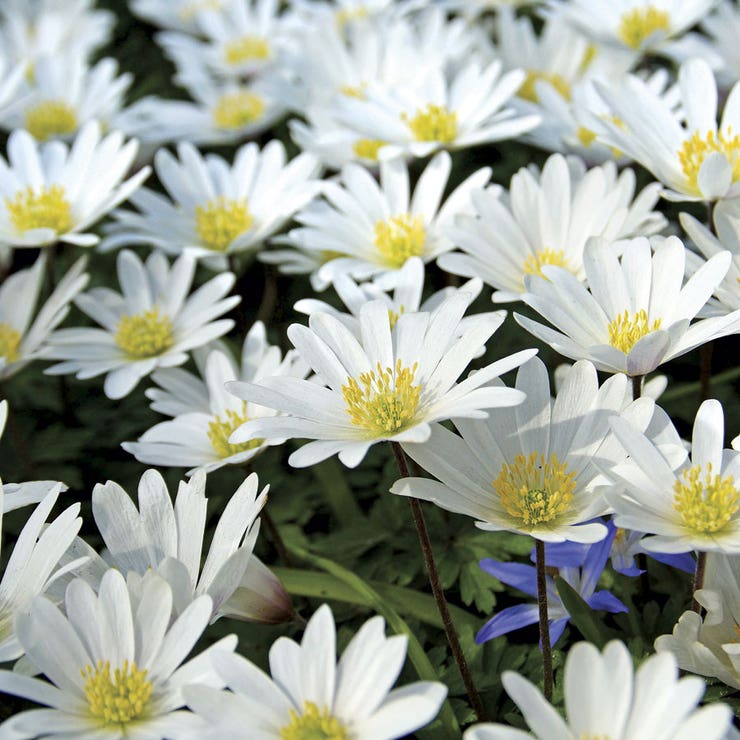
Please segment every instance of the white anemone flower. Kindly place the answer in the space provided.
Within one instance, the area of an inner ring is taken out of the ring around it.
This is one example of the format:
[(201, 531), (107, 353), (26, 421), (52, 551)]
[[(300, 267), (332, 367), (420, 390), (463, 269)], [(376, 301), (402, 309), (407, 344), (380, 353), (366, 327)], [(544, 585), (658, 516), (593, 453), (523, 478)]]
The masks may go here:
[(635, 54), (660, 51), (665, 42), (682, 34), (708, 14), (719, 0), (549, 0), (550, 7), (584, 34), (600, 43), (614, 45), (631, 51)]
[(635, 174), (627, 168), (618, 176), (614, 163), (588, 169), (580, 159), (556, 154), (548, 158), (541, 172), (530, 168), (521, 168), (512, 178), (508, 198), (495, 186), (471, 192), (474, 213), (457, 215), (452, 226), (447, 229), (448, 237), (463, 251), (443, 253), (437, 261), (441, 268), (454, 274), (481, 278), (496, 289), (493, 295), (494, 302), (517, 301), (526, 290), (524, 280), (528, 274), (542, 275), (543, 265), (555, 264), (572, 272), (578, 280), (584, 281), (583, 250), (588, 239), (596, 235), (613, 241), (639, 235), (644, 236), (658, 232), (666, 225), (666, 219), (652, 208), (659, 199), (660, 184), (649, 185), (635, 199)]
[(737, 332), (740, 328), (740, 311), (721, 316), (692, 321), (724, 278), (732, 259), (729, 252), (718, 253), (708, 261), (684, 284), (686, 249), (678, 238), (653, 239), (654, 254), (648, 239), (640, 237), (622, 244), (623, 256), (618, 258), (613, 245), (602, 239), (593, 239), (588, 242), (584, 253), (584, 264), (588, 288), (566, 269), (551, 265), (542, 267), (543, 276), (531, 275), (526, 278), (527, 291), (521, 299), (553, 324), (557, 330), (518, 314), (513, 314), (520, 325), (565, 356), (574, 359), (590, 359), (600, 371), (623, 372), (631, 376), (642, 376), (654, 370), (661, 364), (716, 338)]
[(187, 662), (183, 663), (206, 628), (211, 610), (211, 597), (201, 595), (171, 624), (173, 598), (169, 585), (152, 573), (138, 598), (129, 593), (122, 574), (112, 569), (106, 572), (97, 595), (83, 579), (76, 579), (66, 588), (65, 615), (43, 596), (33, 600), (29, 612), (18, 617), (18, 636), (28, 659), (39, 672), (45, 674), (48, 681), (5, 670), (0, 671), (0, 690), (49, 707), (20, 712), (0, 725), (0, 735), (7, 738), (66, 737), (123, 740), (129, 738), (156, 740), (178, 737), (188, 728), (200, 726), (199, 719), (183, 708), (185, 685), (196, 683), (216, 688), (223, 685), (210, 664), (216, 653), (233, 651), (237, 642), (235, 634), (225, 637)]
[(48, 374), (75, 374), (82, 379), (91, 378), (106, 373), (104, 391), (109, 398), (118, 399), (128, 395), (140, 380), (158, 367), (171, 367), (183, 364), (188, 358), (187, 352), (227, 333), (235, 325), (232, 319), (214, 320), (235, 306), (240, 300), (238, 296), (225, 297), (234, 283), (234, 274), (225, 272), (210, 280), (188, 296), (195, 271), (195, 263), (190, 257), (180, 257), (171, 267), (162, 253), (151, 253), (144, 265), (133, 251), (123, 250), (118, 254), (117, 267), (122, 295), (107, 288), (96, 288), (77, 297), (76, 305), (103, 328), (74, 328), (58, 330), (51, 336), (44, 357), (63, 361), (47, 369)]
[(199, 34), (198, 17), (201, 12), (208, 11), (219, 11), (225, 4), (226, 0), (131, 0), (130, 7), (133, 14), (161, 28), (181, 31), (195, 35)]
[(104, 250), (124, 245), (144, 244), (156, 247), (172, 255), (186, 254), (195, 258), (206, 258), (207, 263), (226, 269), (226, 256), (257, 247), (281, 228), (295, 212), (304, 207), (319, 192), (321, 185), (315, 178), (319, 168), (314, 155), (302, 154), (289, 162), (283, 144), (273, 139), (262, 149), (254, 142), (237, 149), (232, 165), (217, 155), (202, 156), (192, 144), (180, 143), (176, 157), (166, 150), (160, 150), (155, 157), (155, 171), (170, 198), (144, 187), (130, 197), (130, 201), (137, 210), (118, 210), (113, 213), (115, 221), (105, 227), (107, 235), (100, 247)]
[[(17, 539), (0, 581), (0, 664), (23, 656), (25, 647), (19, 641), (15, 618), (27, 610), (33, 597), (45, 591), (53, 581), (66, 571), (81, 564), (78, 560), (60, 568), (60, 561), (74, 540), (83, 522), (79, 515), (80, 503), (72, 504), (46, 526), (46, 522), (62, 488), (62, 484), (55, 484), (31, 514)], [(3, 485), (0, 481), (0, 541), (2, 537), (2, 519), (5, 508)]]
[(446, 152), (441, 152), (432, 159), (421, 174), (412, 194), (407, 164), (401, 159), (383, 160), (380, 167), (380, 183), (363, 167), (350, 163), (343, 168), (339, 182), (324, 183), (323, 199), (315, 201), (296, 214), (295, 220), (302, 225), (276, 241), (306, 251), (314, 252), (323, 263), (316, 274), (317, 282), (326, 287), (339, 275), (349, 275), (358, 280), (373, 278), (384, 288), (394, 287), (401, 267), (412, 257), (421, 257), (426, 263), (454, 246), (445, 234), (444, 227), (451, 224), (455, 215), (472, 211), (471, 192), (487, 183), (492, 171), (487, 167), (481, 168), (467, 178), (441, 204), (452, 166), (451, 156)]
[(663, 194), (666, 199), (677, 201), (710, 201), (737, 196), (740, 191), (740, 169), (737, 164), (740, 153), (740, 85), (734, 86), (725, 104), (720, 123), (717, 123), (717, 85), (710, 66), (703, 60), (696, 58), (681, 64), (678, 81), (682, 104), (680, 112), (673, 110), (638, 77), (629, 74), (617, 85), (598, 85), (599, 92), (611, 109), (612, 117), (602, 119), (604, 131), (598, 135), (602, 141), (621, 150), (645, 167), (668, 188)]
[(606, 474), (619, 485), (606, 492), (606, 497), (615, 512), (615, 525), (654, 535), (641, 542), (647, 551), (678, 553), (692, 550), (740, 555), (740, 452), (724, 448), (724, 415), (720, 401), (710, 399), (702, 403), (695, 418), (693, 429), (691, 457), (677, 464), (666, 449), (656, 445), (624, 419), (612, 419), (610, 423), (615, 435), (630, 457), (624, 462), (605, 470)]
[(595, 542), (604, 538), (608, 532), (601, 523), (588, 523), (610, 510), (598, 485), (604, 485), (600, 466), (623, 457), (610, 441), (609, 417), (623, 410), (631, 399), (631, 391), (625, 375), (614, 375), (599, 387), (596, 369), (587, 361), (578, 362), (569, 370), (554, 401), (550, 396), (547, 368), (535, 357), (523, 365), (517, 373), (516, 389), (527, 395), (525, 401), (512, 409), (500, 409), (485, 419), (455, 419), (458, 435), (438, 424), (433, 425), (430, 439), (420, 444), (403, 444), (406, 453), (436, 479), (414, 477), (397, 480), (390, 489), (392, 493), (430, 501), (447, 510), (473, 517), (479, 528), (491, 531), (505, 530), (526, 534), (546, 542)]
[[(293, 613), (290, 599), (276, 578), (261, 564), (254, 565), (253, 550), (259, 530), (258, 516), (267, 499), (268, 485), (258, 494), (258, 477), (252, 472), (225, 504), (211, 541), (205, 563), (201, 566), (207, 514), (206, 475), (202, 470), (196, 471), (189, 482), (180, 481), (174, 505), (165, 482), (156, 470), (150, 469), (141, 476), (138, 489), (139, 510), (122, 487), (111, 481), (95, 486), (92, 496), (93, 515), (106, 547), (105, 557), (101, 558), (82, 540), (75, 541), (74, 554), (88, 557), (89, 561), (81, 575), (96, 589), (108, 568), (114, 567), (126, 576), (131, 591), (137, 594), (145, 585), (147, 572), (154, 571), (168, 583), (172, 591), (172, 618), (181, 614), (194, 600), (205, 594), (211, 598), (211, 623), (224, 616), (269, 623), (284, 621)], [(261, 582), (262, 595), (257, 594)]]
[(17, 130), (11, 133), (7, 143), (8, 161), (0, 156), (0, 242), (17, 247), (36, 247), (50, 245), (60, 241), (80, 246), (91, 246), (98, 243), (99, 236), (84, 231), (134, 192), (148, 175), (150, 170), (147, 166), (122, 183), (136, 155), (138, 144), (134, 139), (125, 144), (121, 132), (113, 132), (102, 138), (99, 123), (92, 121), (81, 128), (70, 147), (56, 140), (38, 144), (27, 131)]
[(201, 379), (180, 368), (160, 369), (153, 374), (153, 379), (160, 387), (146, 390), (146, 395), (153, 400), (152, 408), (175, 418), (157, 424), (144, 433), (137, 442), (124, 442), (121, 446), (141, 462), (154, 465), (191, 467), (187, 475), (192, 475), (196, 467), (202, 467), (207, 473), (227, 465), (243, 465), (265, 450), (268, 444), (277, 444), (279, 440), (253, 440), (239, 444), (232, 444), (228, 441), (233, 431), (249, 419), (276, 415), (274, 410), (248, 403), (227, 392), (224, 387), (227, 382), (240, 380), (251, 382), (274, 376), (305, 377), (309, 369), (294, 351), (287, 353), (283, 360), (279, 347), (267, 344), (265, 326), (258, 321), (247, 334), (242, 349), (241, 368), (237, 366), (227, 348), (211, 348), (202, 362)]
[(36, 260), (33, 266), (13, 273), (0, 285), (0, 381), (8, 379), (25, 367), (29, 362), (42, 355), (49, 335), (64, 319), (68, 313), (71, 302), (87, 284), (89, 276), (85, 271), (86, 258), (78, 259), (60, 281), (34, 318), (34, 314), (44, 276), (47, 255), (43, 252)]
[(692, 673), (715, 678), (736, 689), (740, 689), (740, 647), (738, 643), (740, 619), (740, 557), (714, 553), (708, 553), (703, 588), (695, 592), (695, 599), (707, 610), (703, 619), (697, 612), (687, 611), (681, 616), (671, 635), (659, 636), (655, 642), (655, 647), (658, 652), (670, 651), (676, 658), (680, 668)]
[(471, 727), (464, 733), (464, 740), (542, 740), (607, 737), (616, 740), (634, 740), (645, 738), (653, 740), (722, 740), (732, 728), (732, 712), (729, 706), (719, 703), (697, 708), (705, 689), (704, 681), (696, 677), (679, 677), (675, 658), (668, 653), (649, 656), (635, 672), (630, 653), (625, 644), (616, 640), (608, 643), (601, 653), (596, 646), (585, 642), (577, 643), (569, 652), (566, 660), (564, 686), (566, 719), (547, 701), (537, 687), (518, 673), (506, 670), (502, 676), (503, 685), (522, 713), (531, 733), (498, 724), (482, 724)]
[(452, 418), (486, 416), (486, 409), (519, 404), (523, 399), (521, 391), (500, 387), (482, 387), (487, 381), (525, 362), (536, 350), (525, 350), (488, 365), (457, 384), (458, 378), (474, 356), (504, 320), (505, 312), (495, 312), (466, 317), (464, 330), (461, 323), (470, 298), (458, 291), (430, 312), (403, 313), (391, 329), (391, 320), (384, 300), (369, 301), (360, 311), (360, 340), (342, 322), (324, 312), (310, 316), (309, 327), (292, 324), (287, 336), (317, 376), (311, 381), (283, 377), (267, 378), (257, 383), (232, 382), (226, 388), (239, 398), (285, 412), (285, 416), (265, 417), (247, 422), (235, 431), (229, 442), (238, 443), (257, 438), (307, 438), (313, 440), (290, 455), (289, 463), (297, 467), (309, 466), (336, 454), (347, 467), (357, 467), (372, 444), (385, 440), (400, 442), (423, 442), (431, 433), (431, 422)]
[(323, 604), (309, 620), (300, 645), (285, 637), (278, 638), (269, 651), (271, 678), (242, 656), (222, 653), (213, 656), (214, 667), (230, 691), (219, 692), (207, 687), (191, 686), (184, 690), (188, 706), (205, 720), (205, 727), (181, 740), (232, 740), (247, 737), (257, 740), (295, 740), (308, 737), (362, 740), (390, 740), (404, 736), (428, 724), (437, 714), (447, 694), (446, 686), (437, 682), (417, 682), (391, 691), (405, 661), (407, 641), (404, 635), (386, 637), (384, 621), (379, 615), (367, 621), (348, 644), (338, 664), (336, 660), (336, 629), (330, 608)]

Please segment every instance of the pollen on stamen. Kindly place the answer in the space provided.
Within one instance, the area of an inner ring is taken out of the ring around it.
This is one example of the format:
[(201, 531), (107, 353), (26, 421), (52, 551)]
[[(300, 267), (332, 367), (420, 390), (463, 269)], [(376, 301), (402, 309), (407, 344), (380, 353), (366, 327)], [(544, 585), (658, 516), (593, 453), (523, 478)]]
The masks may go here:
[(659, 329), (661, 325), (661, 318), (656, 319), (650, 324), (646, 311), (641, 309), (633, 315), (627, 310), (617, 316), (608, 326), (609, 345), (627, 354), (631, 351), (635, 344), (646, 335)]
[(689, 138), (685, 140), (677, 153), (678, 158), (687, 181), (687, 186), (692, 193), (700, 195), (701, 193), (698, 183), (698, 179), (701, 168), (706, 158), (710, 153), (718, 152), (726, 157), (732, 169), (732, 182), (740, 181), (740, 136), (733, 133), (732, 128), (728, 127), (725, 131), (709, 131), (704, 135), (697, 131)]
[(379, 150), (389, 142), (382, 140), (364, 139), (360, 139), (353, 143), (352, 149), (355, 155), (360, 158), (372, 161), (377, 161)]
[(620, 19), (618, 34), (624, 44), (634, 49), (639, 49), (648, 38), (658, 31), (670, 32), (670, 13), (651, 6), (634, 8), (625, 12)]
[(6, 198), (5, 203), (11, 223), (20, 232), (33, 229), (48, 228), (59, 234), (69, 231), (73, 224), (70, 204), (63, 186), (53, 185), (49, 187), (42, 187), (35, 189), (30, 186), (17, 192), (13, 198)]
[(240, 235), (250, 229), (253, 223), (253, 218), (249, 211), (246, 199), (232, 200), (222, 195), (204, 204), (195, 208), (195, 229), (204, 246), (209, 249), (219, 252), (226, 252), (231, 243)]
[(426, 231), (422, 217), (406, 213), (376, 223), (374, 243), (383, 263), (390, 267), (401, 268), (410, 257), (423, 255), (426, 242)]
[(526, 526), (531, 527), (555, 521), (567, 513), (570, 509), (576, 484), (576, 472), (568, 472), (567, 463), (561, 463), (553, 453), (547, 463), (543, 454), (533, 452), (529, 456), (517, 455), (513, 464), (504, 463), (498, 476), (492, 485), (506, 511)]
[(418, 109), (413, 117), (405, 113), (401, 113), (401, 119), (410, 129), (416, 141), (425, 142), (440, 142), (446, 144), (452, 143), (457, 138), (457, 112), (449, 111), (446, 106), (429, 103), (424, 109)]
[(21, 333), (5, 322), (0, 322), (0, 358), (2, 358), (8, 363), (16, 362), (19, 358), (19, 348), (22, 336)]
[(135, 663), (124, 660), (122, 666), (114, 670), (112, 675), (109, 661), (98, 661), (95, 668), (88, 664), (81, 673), (85, 681), (84, 690), (88, 703), (88, 710), (92, 716), (104, 725), (125, 725), (146, 715), (149, 701), (153, 691), (152, 683), (146, 679), (148, 671), (140, 671)]
[(542, 267), (546, 265), (553, 265), (567, 269), (570, 269), (566, 259), (564, 250), (555, 250), (546, 248), (529, 255), (525, 260), (523, 268), (525, 274), (533, 274), (541, 277), (545, 277), (542, 271)]
[(246, 35), (241, 38), (227, 43), (224, 52), (225, 59), (228, 64), (233, 66), (241, 64), (245, 62), (265, 60), (270, 57), (270, 47), (269, 43), (265, 38), (255, 35)]
[(559, 94), (566, 100), (570, 100), (571, 96), (571, 92), (570, 85), (564, 77), (556, 73), (549, 73), (538, 70), (529, 70), (524, 81), (517, 92), (517, 96), (534, 103), (538, 102), (538, 97), (536, 87), (536, 82), (541, 81), (546, 82), (552, 85)]
[(394, 368), (384, 368), (378, 363), (377, 368), (361, 374), (357, 379), (348, 376), (346, 384), (342, 386), (342, 392), (348, 414), (353, 425), (366, 430), (374, 437), (394, 434), (406, 427), (415, 417), (419, 403), (422, 385), (414, 383), (417, 362), (410, 368), (403, 367), (400, 358)]
[(74, 109), (62, 100), (45, 100), (29, 108), (25, 113), (25, 129), (39, 141), (45, 141), (53, 137), (66, 135), (75, 132), (78, 127), (78, 120)]
[(213, 111), (213, 120), (216, 126), (225, 129), (237, 129), (259, 120), (265, 112), (265, 102), (259, 95), (244, 90), (224, 94), (217, 102)]
[(123, 315), (119, 321), (114, 339), (117, 345), (132, 359), (142, 359), (159, 356), (174, 345), (173, 327), (171, 319), (165, 314), (161, 314), (157, 305), (142, 313), (133, 315)]
[(280, 729), (280, 740), (349, 740), (350, 736), (347, 730), (340, 720), (333, 716), (326, 707), (321, 709), (314, 703), (310, 701), (304, 701), (302, 713), (298, 713), (295, 709), (290, 709), (290, 723)]
[(247, 440), (247, 442), (234, 444), (229, 442), (229, 438), (235, 430), (249, 420), (247, 413), (247, 405), (244, 401), (241, 412), (226, 410), (223, 416), (217, 414), (208, 426), (208, 437), (216, 454), (222, 459), (261, 446), (264, 440), (260, 439)]
[(391, 331), (394, 328), (399, 319), (405, 312), (405, 307), (402, 303), (399, 307), (398, 311), (394, 311), (393, 309), (389, 309), (388, 313)]
[(684, 470), (674, 484), (674, 498), (673, 507), (679, 514), (684, 525), (698, 534), (710, 535), (720, 531), (726, 526), (740, 507), (740, 496), (732, 476), (723, 477), (713, 473), (711, 464), (707, 464), (705, 470), (698, 464)]

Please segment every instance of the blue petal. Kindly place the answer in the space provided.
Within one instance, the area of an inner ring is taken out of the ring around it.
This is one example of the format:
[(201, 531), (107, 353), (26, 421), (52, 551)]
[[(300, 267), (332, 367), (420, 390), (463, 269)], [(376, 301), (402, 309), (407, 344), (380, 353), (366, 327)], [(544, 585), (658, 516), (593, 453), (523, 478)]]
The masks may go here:
[(526, 604), (521, 604), (504, 609), (489, 620), (476, 635), (475, 642), (479, 644), (512, 631), (538, 622), (538, 605)]
[[(583, 563), (591, 545), (566, 541), (561, 543), (545, 543), (545, 561), (547, 566), (559, 568), (566, 567), (580, 567)], [(535, 550), (533, 549), (530, 555), (530, 560), (535, 563)]]
[(554, 646), (562, 635), (566, 626), (570, 620), (569, 616), (553, 621), (550, 624), (550, 631), (551, 645)]
[(593, 610), (601, 610), (613, 613), (625, 613), (630, 610), (616, 597), (608, 591), (602, 590), (595, 593), (585, 600)]
[(634, 559), (632, 557), (632, 565), (627, 567), (623, 566), (619, 567), (612, 559), (612, 564), (616, 572), (622, 575), (630, 577), (635, 577), (640, 575), (645, 572), (645, 571), (637, 567), (634, 563)]
[(502, 582), (519, 590), (531, 596), (537, 597), (536, 572), (536, 568), (521, 563), (509, 562), (502, 562), (487, 558), (480, 561), (479, 565), (485, 572), (495, 577)]
[(672, 553), (665, 553), (651, 552), (647, 554), (652, 558), (660, 562), (679, 569), (690, 574), (694, 574), (696, 567), (696, 562), (691, 552), (681, 553), (676, 554)]
[(604, 569), (610, 554), (614, 538), (616, 534), (616, 529), (608, 533), (605, 539), (590, 546), (589, 551), (583, 565), (581, 582), (579, 591), (582, 597), (585, 599), (592, 594)]

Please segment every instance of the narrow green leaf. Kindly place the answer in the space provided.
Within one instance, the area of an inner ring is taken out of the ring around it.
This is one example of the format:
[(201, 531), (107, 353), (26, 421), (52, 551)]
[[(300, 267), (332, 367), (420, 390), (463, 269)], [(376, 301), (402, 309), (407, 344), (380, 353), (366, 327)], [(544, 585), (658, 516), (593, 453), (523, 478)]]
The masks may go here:
[(356, 525), (364, 516), (347, 482), (342, 469), (336, 459), (331, 458), (313, 466), (312, 471), (322, 487), (327, 501), (341, 525), (346, 526)]
[(610, 638), (590, 607), (572, 587), (563, 579), (556, 576), (555, 581), (558, 593), (573, 622), (585, 639), (602, 649)]

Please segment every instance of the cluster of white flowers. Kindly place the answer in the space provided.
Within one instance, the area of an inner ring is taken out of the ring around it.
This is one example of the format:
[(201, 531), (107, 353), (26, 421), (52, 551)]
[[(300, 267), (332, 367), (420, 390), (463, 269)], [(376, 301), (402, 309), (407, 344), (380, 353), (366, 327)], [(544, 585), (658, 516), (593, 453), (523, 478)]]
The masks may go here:
[[(393, 740), (432, 723), (459, 730), (444, 683), (429, 678), (392, 689), (405, 664), (407, 635), (386, 636), (384, 618), (374, 615), (350, 639), (338, 664), (334, 616), (325, 603), (310, 616), (300, 644), (281, 636), (269, 651), (270, 676), (237, 652), (237, 637), (229, 634), (187, 659), (213, 621), (235, 619), (270, 625), (301, 618), (277, 575), (254, 554), (269, 487), (250, 471), (210, 524), (205, 480), (222, 467), (259, 466), (264, 450), (298, 438), (287, 465), (302, 469), (336, 456), (348, 468), (360, 467), (373, 444), (390, 442), (402, 470), (389, 492), (470, 517), (484, 532), (513, 532), (569, 551), (547, 562), (592, 608), (626, 612), (626, 605), (596, 585), (610, 553), (616, 571), (635, 554), (666, 559), (683, 554), (696, 566), (694, 605), (636, 670), (623, 642), (571, 647), (561, 674), (567, 720), (545, 699), (531, 682), (510, 670), (500, 678), (533, 733), (483, 721), (464, 730), (464, 738), (733, 738), (731, 709), (720, 701), (698, 708), (706, 684), (696, 676), (678, 678), (678, 668), (740, 688), (740, 440), (720, 400), (702, 396), (689, 444), (657, 401), (668, 380), (644, 377), (698, 348), (740, 332), (740, 12), (732, 0), (400, 0), (128, 0), (132, 28), (156, 26), (152, 48), (172, 64), (177, 95), (144, 94), (114, 58), (116, 16), (86, 0), (7, 0), (0, 8), (0, 129), (8, 132), (0, 159), (0, 399), (0, 432), (26, 411), (7, 389), (33, 362), (52, 361), (44, 375), (73, 375), (122, 409), (144, 394), (165, 419), (120, 445), (140, 463), (188, 470), (173, 499), (157, 469), (140, 473), (137, 504), (117, 482), (97, 483), (88, 508), (58, 480), (0, 484), (0, 516), (33, 505), (0, 576), (0, 691), (48, 707), (17, 712), (0, 723), (0, 737), (330, 740)], [(483, 569), (541, 601), (486, 623), (478, 643), (538, 620), (558, 640), (571, 613), (537, 554), (537, 587), (524, 564), (481, 562)], [(277, 270), (305, 291), (293, 308), (308, 319), (288, 326), (289, 351), (270, 343), (270, 311), (255, 314), (245, 277), (253, 272), (275, 282)], [(575, 363), (551, 374), (533, 346), (536, 339)], [(100, 549), (78, 535), (89, 507)], [(520, 346), (491, 339), (505, 323), (523, 340)], [(479, 309), (489, 301), (518, 304), (518, 312)], [(599, 547), (599, 568), (580, 554)], [(314, 293), (331, 289), (339, 299), (318, 300)], [(107, 279), (115, 259), (118, 285)]]

